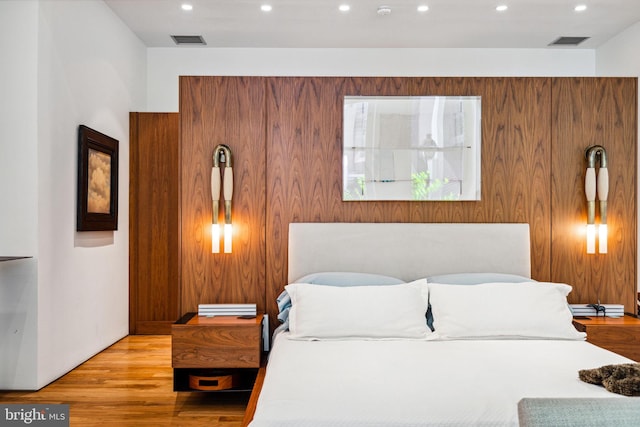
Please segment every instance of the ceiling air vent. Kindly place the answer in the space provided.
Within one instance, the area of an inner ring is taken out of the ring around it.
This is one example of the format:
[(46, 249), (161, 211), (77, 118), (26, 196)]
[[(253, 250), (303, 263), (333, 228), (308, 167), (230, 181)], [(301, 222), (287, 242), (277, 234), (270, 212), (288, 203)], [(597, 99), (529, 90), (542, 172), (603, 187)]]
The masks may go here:
[(171, 35), (171, 37), (177, 45), (206, 45), (206, 43), (202, 36), (198, 35)]
[(588, 39), (590, 38), (588, 37), (570, 37), (564, 36), (556, 39), (556, 40), (549, 44), (549, 46), (576, 46)]

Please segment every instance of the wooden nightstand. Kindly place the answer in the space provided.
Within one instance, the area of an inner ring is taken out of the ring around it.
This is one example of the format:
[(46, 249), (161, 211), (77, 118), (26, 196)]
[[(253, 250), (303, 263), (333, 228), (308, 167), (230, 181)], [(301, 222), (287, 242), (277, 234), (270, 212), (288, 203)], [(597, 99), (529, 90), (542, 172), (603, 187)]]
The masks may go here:
[(587, 333), (587, 341), (601, 347), (622, 355), (635, 361), (640, 362), (640, 319), (626, 315), (620, 318), (600, 317), (591, 316), (587, 317), (574, 317), (573, 324), (579, 331)]
[(261, 364), (263, 350), (262, 341), (262, 325), (263, 315), (261, 314), (252, 319), (243, 319), (233, 316), (202, 317), (193, 313), (189, 313), (172, 325), (172, 366), (174, 370), (174, 391), (251, 391)]

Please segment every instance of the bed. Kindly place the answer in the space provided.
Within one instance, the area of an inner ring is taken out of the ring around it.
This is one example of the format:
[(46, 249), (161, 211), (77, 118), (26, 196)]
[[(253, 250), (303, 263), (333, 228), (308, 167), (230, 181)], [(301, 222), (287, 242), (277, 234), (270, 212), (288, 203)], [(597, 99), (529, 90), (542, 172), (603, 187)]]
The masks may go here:
[(291, 223), (289, 233), (289, 282), (278, 299), (281, 325), (275, 333), (265, 375), (250, 427), (344, 427), (518, 426), (518, 403), (525, 399), (583, 398), (634, 399), (608, 392), (603, 387), (579, 381), (578, 370), (633, 361), (586, 342), (584, 335), (573, 328), (565, 298), (572, 288), (566, 284), (535, 282), (530, 277), (530, 248), (528, 224), (443, 224)]

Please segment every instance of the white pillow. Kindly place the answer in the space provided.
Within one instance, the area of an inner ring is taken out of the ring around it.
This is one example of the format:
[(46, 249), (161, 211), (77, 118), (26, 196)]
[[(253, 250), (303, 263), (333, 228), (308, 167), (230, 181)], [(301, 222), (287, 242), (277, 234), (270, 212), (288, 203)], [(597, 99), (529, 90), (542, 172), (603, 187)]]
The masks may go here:
[(425, 278), (414, 282), (403, 284), (375, 286), (340, 287), (297, 283), (284, 286), (293, 301), (289, 317), (290, 338), (306, 340), (334, 339), (424, 339), (432, 332), (427, 328), (425, 316), (428, 302), (428, 287)]
[(494, 339), (509, 338), (520, 338), (585, 340), (586, 334), (577, 331), (572, 324), (572, 315), (566, 298), (572, 288), (566, 284), (543, 282), (527, 282), (523, 283), (488, 283), (471, 286), (461, 286), (429, 283), (429, 296), (433, 318), (433, 324), (436, 336), (441, 339), (488, 338)]

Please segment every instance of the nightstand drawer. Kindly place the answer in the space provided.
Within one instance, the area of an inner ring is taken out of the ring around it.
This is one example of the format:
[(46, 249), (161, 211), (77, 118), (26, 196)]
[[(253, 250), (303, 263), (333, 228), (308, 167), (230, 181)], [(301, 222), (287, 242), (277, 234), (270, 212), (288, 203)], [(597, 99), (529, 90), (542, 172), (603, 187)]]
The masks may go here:
[(233, 316), (227, 317), (222, 316), (210, 318), (195, 316), (185, 323), (172, 325), (172, 367), (177, 368), (256, 368), (260, 366), (262, 350), (262, 316), (258, 315), (256, 319), (239, 319)]

